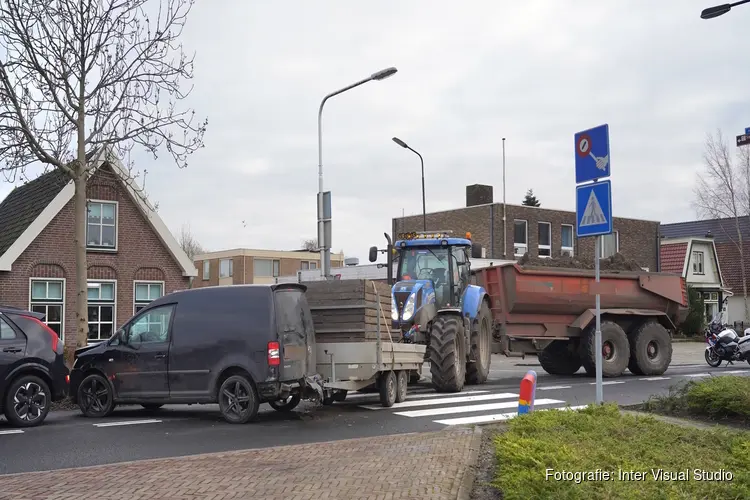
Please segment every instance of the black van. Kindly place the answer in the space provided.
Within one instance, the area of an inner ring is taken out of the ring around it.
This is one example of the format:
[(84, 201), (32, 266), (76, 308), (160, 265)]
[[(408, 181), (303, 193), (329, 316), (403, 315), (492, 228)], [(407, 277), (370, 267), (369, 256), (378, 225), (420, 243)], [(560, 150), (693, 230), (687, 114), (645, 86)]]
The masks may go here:
[(302, 398), (322, 398), (322, 389), (315, 373), (315, 343), (312, 319), (305, 295), (306, 286), (298, 284), (242, 285), (208, 287), (176, 292), (157, 299), (140, 311), (108, 340), (97, 345), (78, 349), (70, 380), (70, 393), (86, 416), (98, 418), (109, 415), (117, 404), (138, 404), (148, 409), (156, 409), (166, 404), (218, 403), (223, 416), (229, 423), (246, 423), (256, 416), (260, 403), (267, 402), (280, 411), (293, 409)]

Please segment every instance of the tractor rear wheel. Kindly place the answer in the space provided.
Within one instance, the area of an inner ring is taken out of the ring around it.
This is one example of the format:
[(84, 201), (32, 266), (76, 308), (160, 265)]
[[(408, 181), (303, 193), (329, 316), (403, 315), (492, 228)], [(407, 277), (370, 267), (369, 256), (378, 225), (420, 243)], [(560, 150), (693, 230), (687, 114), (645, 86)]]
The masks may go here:
[(466, 370), (466, 384), (484, 384), (488, 377), (490, 368), (491, 356), (492, 326), (492, 318), (490, 310), (486, 302), (482, 301), (475, 325), (473, 325), (471, 335), (471, 357), (474, 361), (467, 363)]
[(581, 368), (582, 364), (579, 354), (576, 350), (570, 350), (571, 342), (562, 340), (554, 340), (538, 354), (538, 360), (543, 369), (548, 373), (554, 375), (573, 375)]
[(460, 317), (453, 315), (444, 315), (437, 317), (432, 326), (429, 350), (432, 382), (437, 392), (460, 392), (464, 386), (466, 374), (466, 348), (463, 336), (463, 327)]

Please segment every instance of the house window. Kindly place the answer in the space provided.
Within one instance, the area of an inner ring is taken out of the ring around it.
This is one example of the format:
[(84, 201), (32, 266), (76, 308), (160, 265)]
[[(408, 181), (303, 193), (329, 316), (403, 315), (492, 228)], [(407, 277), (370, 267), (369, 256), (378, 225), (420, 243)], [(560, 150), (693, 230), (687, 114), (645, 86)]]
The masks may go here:
[(573, 257), (574, 255), (573, 231), (574, 231), (573, 225), (562, 224), (561, 229), (561, 255), (564, 256)]
[(692, 254), (693, 257), (692, 261), (693, 273), (699, 275), (704, 275), (704, 253), (700, 251), (697, 251)]
[(301, 270), (313, 270), (318, 269), (318, 263), (315, 261), (301, 261)]
[(601, 259), (609, 258), (613, 256), (619, 252), (619, 231), (614, 231), (613, 233), (606, 235), (602, 235), (600, 238), (601, 243), (600, 246), (600, 255)]
[(204, 262), (203, 260), (203, 280), (209, 280), (210, 276), (210, 262), (209, 260), (205, 260)]
[(134, 282), (134, 314), (135, 314), (148, 305), (152, 301), (162, 296), (163, 294), (164, 284), (161, 282)]
[(551, 257), (551, 224), (547, 222), (538, 222), (538, 255), (541, 257)]
[(256, 277), (279, 277), (280, 260), (263, 259), (259, 259), (255, 258), (253, 263), (254, 275)]
[(111, 281), (88, 281), (88, 328), (89, 326), (88, 339), (89, 342), (97, 342), (109, 339), (114, 331), (115, 315), (115, 282)]
[(227, 278), (233, 276), (233, 259), (222, 259), (219, 263), (219, 278)]
[(514, 254), (517, 258), (521, 256), (527, 252), (528, 244), (528, 240), (527, 221), (523, 220), (514, 220)]
[(117, 203), (113, 202), (108, 202), (88, 201), (87, 236), (87, 247), (97, 249), (116, 249), (116, 225)]
[(64, 319), (64, 280), (59, 280), (31, 279), (30, 304), (30, 310), (34, 312), (45, 314), (44, 322), (64, 341), (63, 317)]

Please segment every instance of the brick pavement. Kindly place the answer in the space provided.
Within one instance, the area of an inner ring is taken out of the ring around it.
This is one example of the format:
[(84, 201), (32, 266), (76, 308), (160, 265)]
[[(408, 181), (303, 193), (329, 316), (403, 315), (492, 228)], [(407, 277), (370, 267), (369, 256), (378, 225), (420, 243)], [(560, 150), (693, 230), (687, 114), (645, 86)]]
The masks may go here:
[(260, 449), (216, 453), (174, 458), (138, 461), (99, 466), (0, 476), (0, 499), (5, 500), (210, 500), (244, 499), (283, 500), (343, 499), (348, 500), (443, 499), (468, 498), (473, 478), (472, 470), (480, 444), (480, 433), (478, 429), (455, 428), (436, 432), (387, 436)]

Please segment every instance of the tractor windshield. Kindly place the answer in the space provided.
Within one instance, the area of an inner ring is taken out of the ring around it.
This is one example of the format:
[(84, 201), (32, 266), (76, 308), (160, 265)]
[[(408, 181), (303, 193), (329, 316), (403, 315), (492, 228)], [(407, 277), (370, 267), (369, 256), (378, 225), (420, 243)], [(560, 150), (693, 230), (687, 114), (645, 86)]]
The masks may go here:
[(401, 250), (399, 257), (399, 264), (397, 280), (432, 280), (435, 285), (436, 301), (440, 306), (450, 299), (451, 283), (449, 269), (449, 261), (450, 251), (449, 247), (409, 247)]

